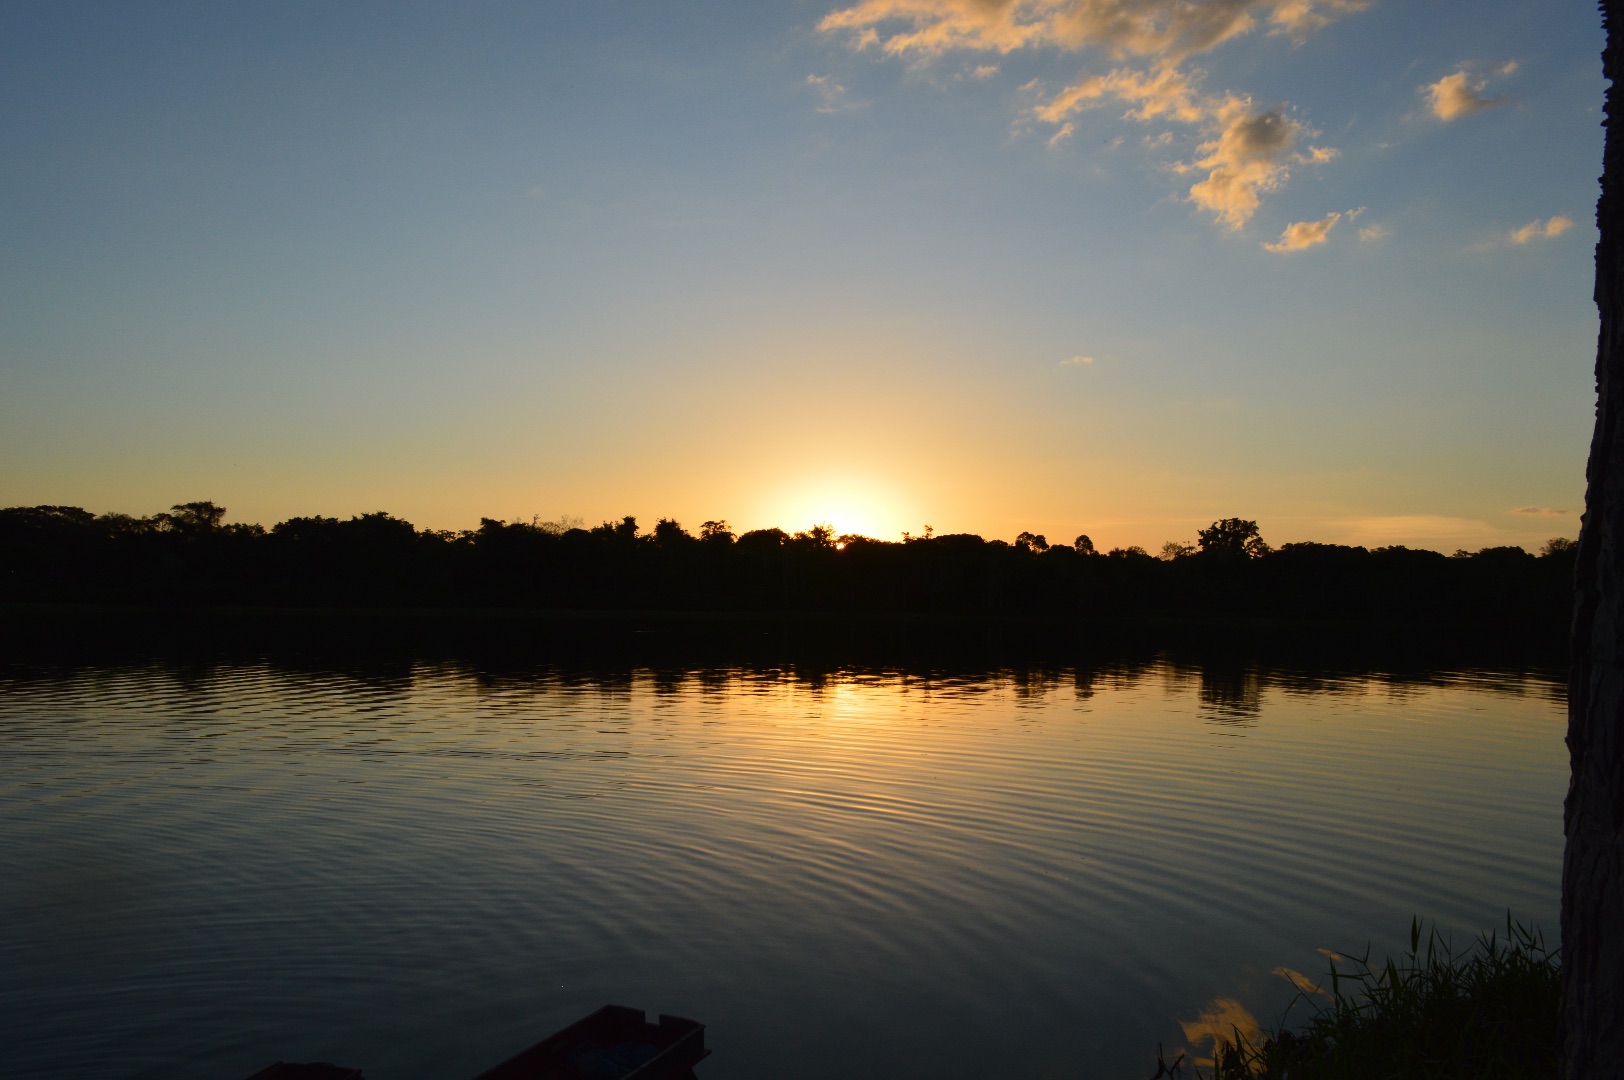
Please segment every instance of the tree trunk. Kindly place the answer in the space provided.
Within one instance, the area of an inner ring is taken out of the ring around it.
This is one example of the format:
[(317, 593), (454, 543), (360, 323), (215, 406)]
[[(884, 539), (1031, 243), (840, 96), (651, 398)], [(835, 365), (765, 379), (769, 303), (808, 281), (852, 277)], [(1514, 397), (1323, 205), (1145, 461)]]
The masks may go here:
[(1579, 542), (1567, 740), (1572, 770), (1565, 810), (1566, 845), (1561, 918), (1563, 1078), (1571, 1080), (1624, 1076), (1624, 142), (1614, 121), (1624, 114), (1616, 80), (1624, 66), (1624, 29), (1617, 25), (1622, 0), (1601, 0), (1607, 38), (1602, 65), (1607, 79), (1604, 164), (1597, 218), (1600, 236), (1597, 248), (1595, 298), (1601, 316), (1596, 371), (1598, 398), (1596, 423), (1588, 462), (1585, 513)]

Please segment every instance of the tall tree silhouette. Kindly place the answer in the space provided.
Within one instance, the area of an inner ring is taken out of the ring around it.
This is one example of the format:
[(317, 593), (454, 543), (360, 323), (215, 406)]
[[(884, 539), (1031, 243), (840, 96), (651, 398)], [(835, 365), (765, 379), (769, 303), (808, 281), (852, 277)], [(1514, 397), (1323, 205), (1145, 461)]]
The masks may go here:
[(1624, 37), (1617, 22), (1624, 0), (1601, 0), (1606, 39), (1602, 70), (1606, 79), (1604, 167), (1598, 204), (1595, 298), (1600, 317), (1596, 374), (1598, 399), (1596, 422), (1587, 468), (1586, 504), (1575, 571), (1575, 601), (1568, 737), (1572, 774), (1565, 809), (1566, 843), (1561, 924), (1563, 975), (1563, 1077), (1570, 1079), (1624, 1076), (1624, 331), (1624, 141), (1617, 130), (1623, 106), (1617, 81), (1624, 61)]

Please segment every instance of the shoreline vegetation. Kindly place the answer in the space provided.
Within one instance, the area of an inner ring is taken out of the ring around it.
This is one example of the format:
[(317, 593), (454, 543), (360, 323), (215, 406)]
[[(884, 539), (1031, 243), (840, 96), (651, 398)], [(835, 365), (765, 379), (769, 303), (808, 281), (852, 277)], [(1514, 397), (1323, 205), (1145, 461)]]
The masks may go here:
[(224, 523), (224, 507), (194, 501), (148, 517), (94, 513), (72, 506), (0, 508), (0, 605), (292, 611), (379, 609), (453, 614), (508, 612), (601, 619), (743, 617), (885, 621), (1049, 622), (1063, 625), (1453, 626), (1565, 636), (1572, 605), (1573, 541), (1553, 538), (1537, 556), (1514, 546), (1446, 554), (1422, 549), (1295, 543), (1270, 548), (1255, 522), (1234, 518), (1218, 520), (1187, 544), (1170, 541), (1156, 557), (1136, 547), (1097, 552), (1087, 535), (1061, 545), (1024, 531), (1013, 542), (965, 534), (907, 536), (897, 543), (835, 533), (825, 525), (794, 533), (768, 528), (736, 535), (723, 520), (705, 522), (696, 535), (668, 518), (644, 532), (632, 517), (586, 529), (578, 523), (482, 519), (477, 530), (427, 531), (386, 513), (289, 519), (270, 527)]
[(1508, 914), (1504, 931), (1483, 933), (1470, 949), (1460, 953), (1437, 930), (1412, 919), (1407, 952), (1373, 965), (1368, 949), (1358, 957), (1329, 953), (1330, 970), (1319, 984), (1288, 968), (1275, 971), (1299, 989), (1295, 1004), (1309, 1002), (1314, 1015), (1294, 1030), (1282, 1024), (1266, 1035), (1237, 1003), (1222, 998), (1198, 1020), (1184, 1025), (1187, 1039), (1211, 1042), (1211, 1057), (1192, 1061), (1182, 1052), (1170, 1064), (1160, 1052), (1154, 1080), (1179, 1080), (1188, 1068), (1192, 1080), (1329, 1080), (1403, 1077), (1407, 1080), (1437, 1080), (1493, 1077), (1502, 1080), (1543, 1080), (1557, 1076), (1559, 1061), (1560, 964), (1556, 948), (1547, 947), (1538, 929), (1514, 922)]

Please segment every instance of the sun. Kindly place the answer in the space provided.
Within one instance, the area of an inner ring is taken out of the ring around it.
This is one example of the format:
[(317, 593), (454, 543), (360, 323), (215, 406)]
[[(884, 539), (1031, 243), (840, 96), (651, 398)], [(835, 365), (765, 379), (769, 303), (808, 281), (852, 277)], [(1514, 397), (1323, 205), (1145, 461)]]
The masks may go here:
[(768, 527), (778, 527), (790, 532), (801, 531), (820, 524), (830, 525), (835, 535), (860, 535), (883, 540), (896, 540), (906, 530), (919, 531), (921, 526), (914, 518), (912, 500), (899, 496), (881, 483), (868, 479), (841, 476), (817, 478), (779, 488), (763, 500), (762, 512)]

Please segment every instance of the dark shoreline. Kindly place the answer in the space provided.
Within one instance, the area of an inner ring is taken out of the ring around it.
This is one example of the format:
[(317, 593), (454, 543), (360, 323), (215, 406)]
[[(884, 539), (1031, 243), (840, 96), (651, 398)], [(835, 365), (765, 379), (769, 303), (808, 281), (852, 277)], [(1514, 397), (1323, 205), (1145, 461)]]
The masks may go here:
[(1248, 665), (1331, 672), (1416, 672), (1463, 667), (1537, 670), (1547, 677), (1558, 677), (1568, 663), (1567, 627), (1551, 624), (1304, 620), (1280, 618), (1158, 618), (1093, 620), (922, 614), (738, 613), (662, 611), (568, 611), (504, 608), (200, 606), (0, 603), (0, 644), (13, 661), (56, 663), (118, 663), (150, 658), (226, 661), (299, 656), (357, 663), (465, 658), (499, 666), (638, 667), (862, 667), (970, 671), (1031, 667), (1097, 667), (1161, 656), (1180, 662), (1228, 667)]

